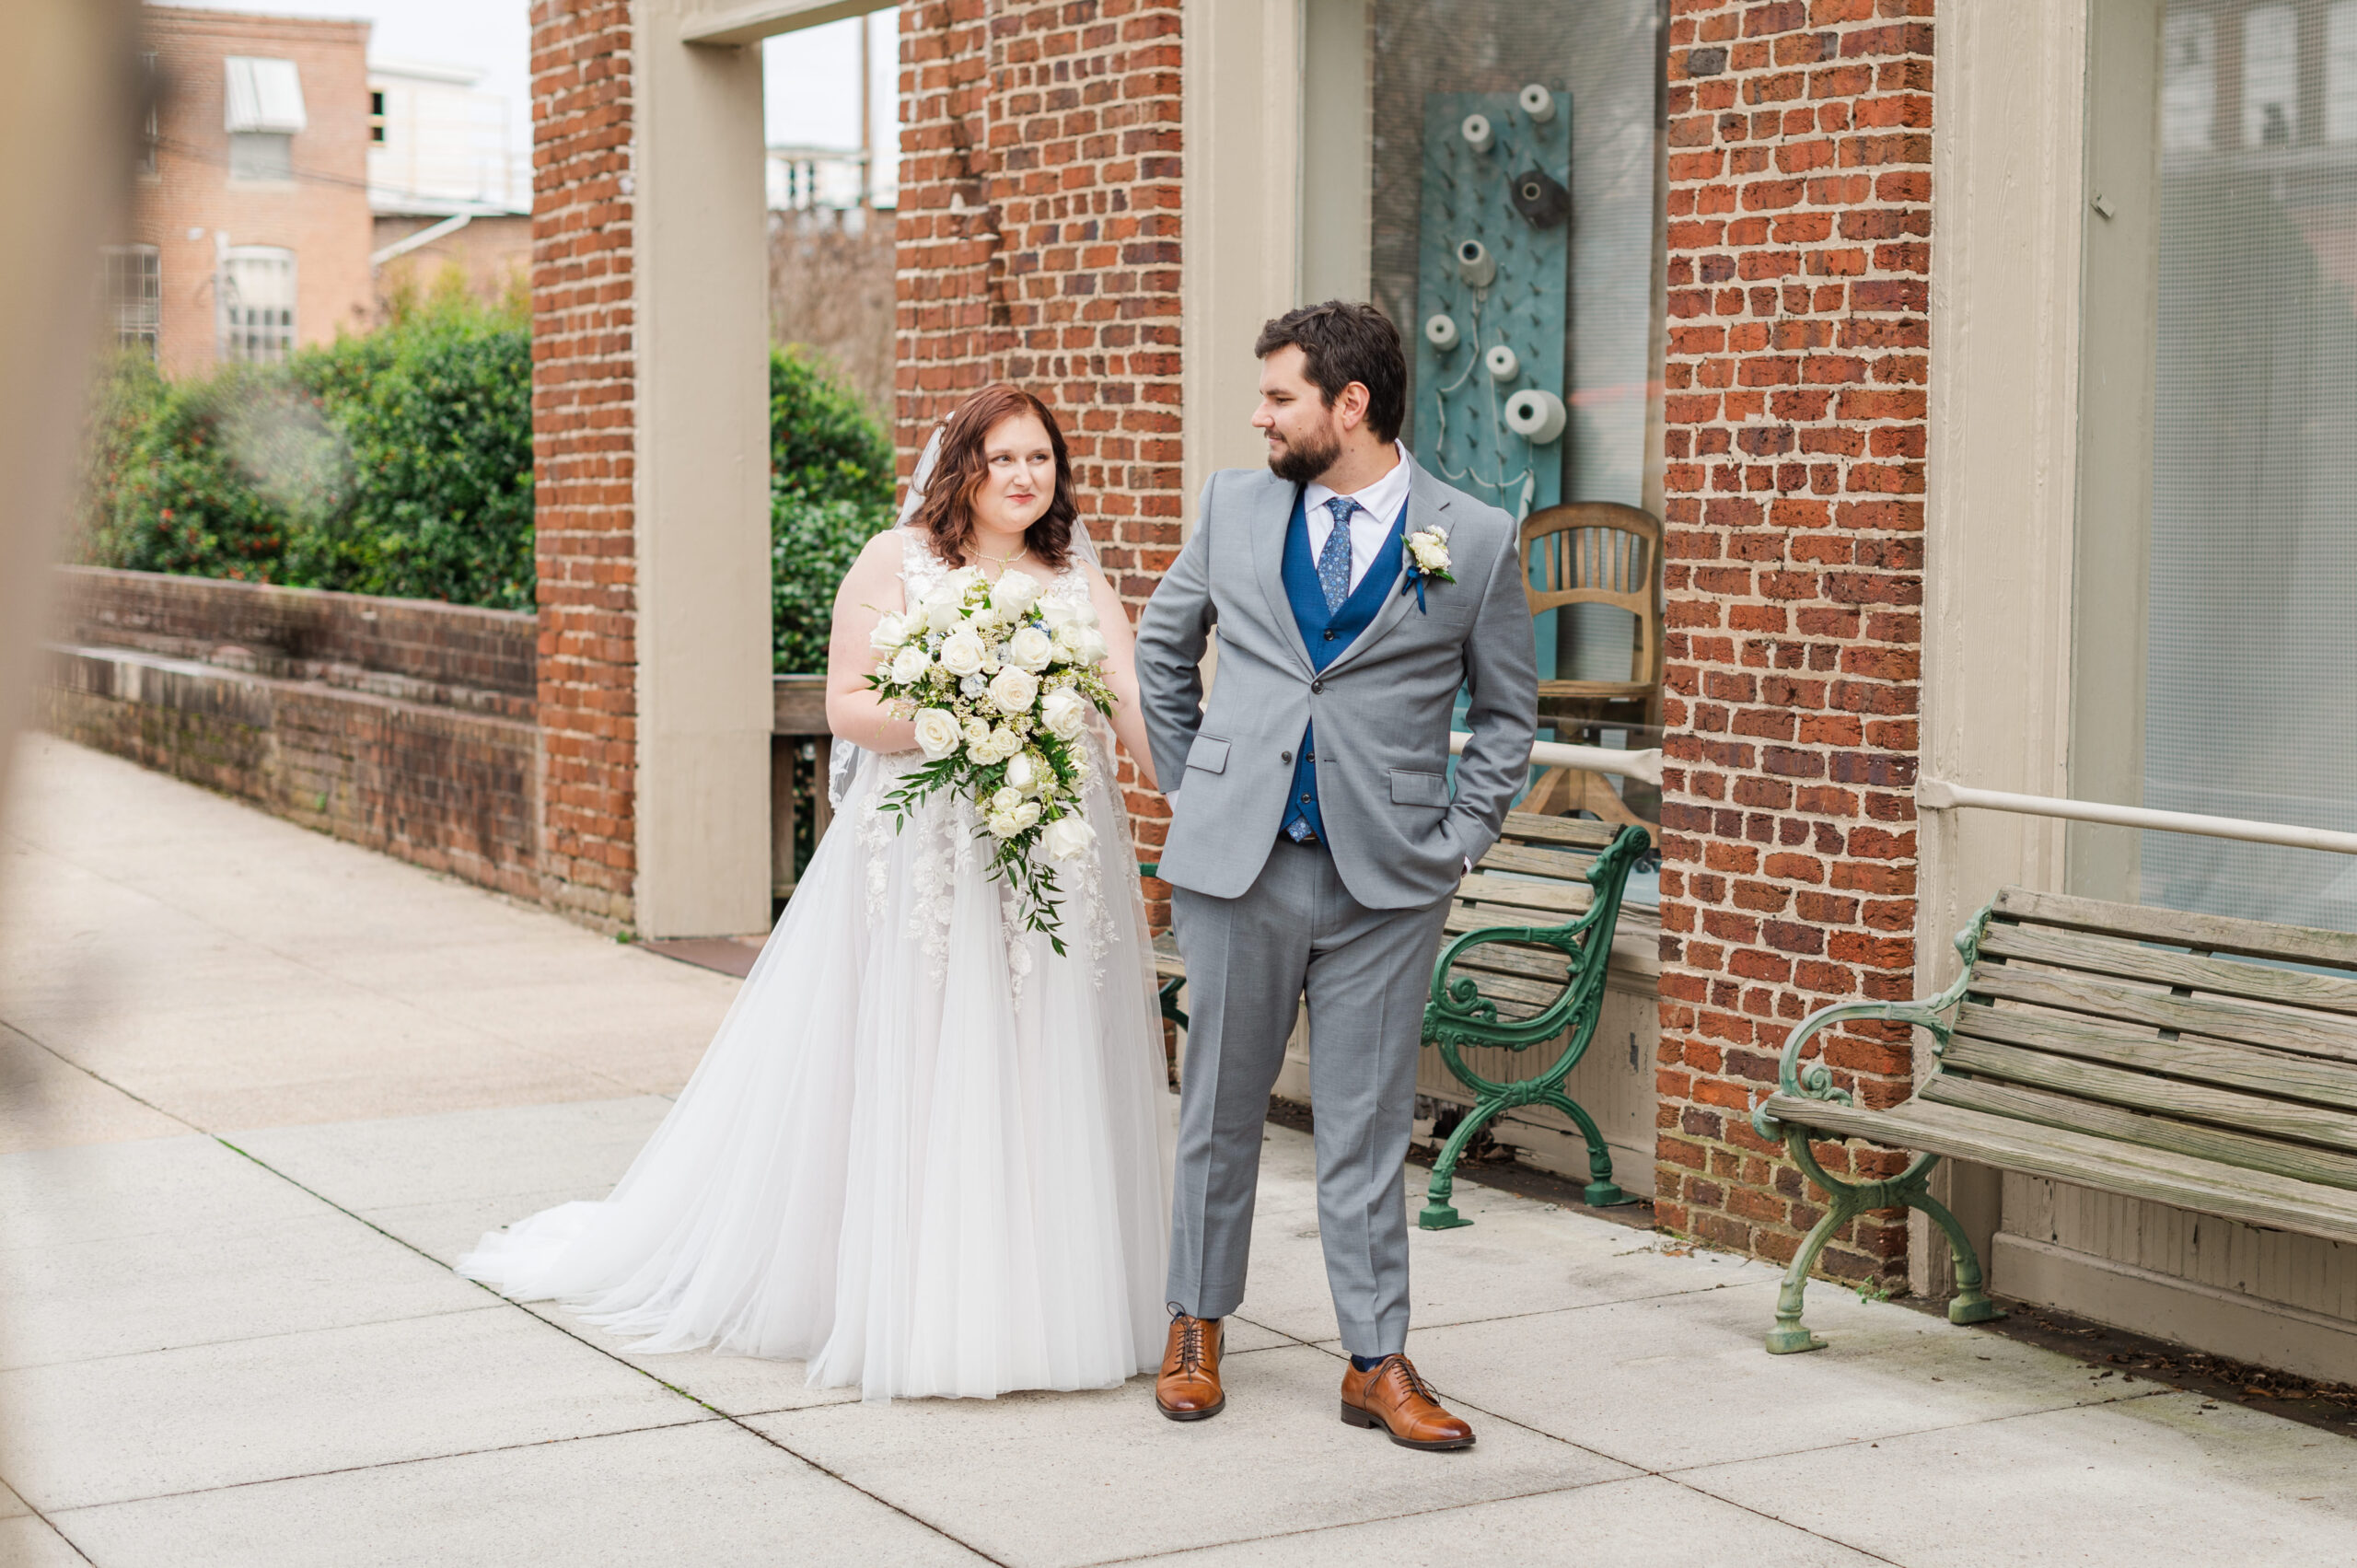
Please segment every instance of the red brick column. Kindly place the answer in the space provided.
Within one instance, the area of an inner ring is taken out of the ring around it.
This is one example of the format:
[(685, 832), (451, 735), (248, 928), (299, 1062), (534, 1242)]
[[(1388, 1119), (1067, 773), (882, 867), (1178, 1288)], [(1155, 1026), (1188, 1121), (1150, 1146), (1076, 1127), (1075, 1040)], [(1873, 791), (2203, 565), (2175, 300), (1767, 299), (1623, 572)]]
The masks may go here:
[[(1028, 386), (1056, 409), (1071, 446), (1085, 518), (1113, 582), (1135, 613), (1177, 551), (1182, 507), (1179, 416), (1180, 0), (918, 0), (901, 6), (902, 164), (897, 229), (898, 308), (897, 431), (902, 473), (910, 471), (933, 425), (979, 386), (1003, 378)], [(1127, 766), (1123, 776), (1143, 853), (1151, 858), (1166, 819), (1160, 797), (1138, 790)]]
[[(1669, 44), (1666, 419), (1666, 692), (1657, 1214), (1668, 1227), (1782, 1261), (1823, 1212), (1816, 1193), (1747, 1126), (1748, 1109), (1774, 1085), (1776, 1056), (1794, 1021), (1827, 1002), (1909, 995), (1914, 970), (1915, 807), (1930, 215), (1932, 0), (1674, 0)], [(1875, 1107), (1904, 1098), (1911, 1080), (1906, 1031), (1865, 1025), (1818, 1037), (1836, 1081)], [(1843, 1278), (1903, 1275), (1906, 1226), (1898, 1211), (1863, 1217), (1822, 1256), (1826, 1272)], [(1895, 1170), (1897, 1156), (1861, 1149), (1859, 1173)], [(1837, 1174), (1852, 1160), (1829, 1144), (1819, 1154)]]
[(531, 9), (535, 140), (532, 273), (533, 411), (539, 597), (538, 708), (542, 756), (540, 807), (543, 897), (551, 905), (605, 927), (630, 924), (634, 869), (635, 695), (633, 451), (634, 433), (631, 29), (628, 0), (534, 0)]

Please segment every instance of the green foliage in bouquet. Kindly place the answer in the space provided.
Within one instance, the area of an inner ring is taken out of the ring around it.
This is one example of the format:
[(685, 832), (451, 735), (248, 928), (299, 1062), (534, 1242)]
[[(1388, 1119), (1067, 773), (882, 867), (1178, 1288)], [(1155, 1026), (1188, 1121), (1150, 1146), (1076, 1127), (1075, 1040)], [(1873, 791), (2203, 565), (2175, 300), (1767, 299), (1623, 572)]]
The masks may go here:
[(1115, 700), (1104, 676), (1105, 644), (1091, 610), (1040, 598), (1038, 580), (1009, 569), (993, 585), (975, 568), (964, 568), (920, 604), (880, 619), (870, 643), (880, 660), (868, 682), (897, 715), (912, 719), (924, 762), (902, 775), (882, 803), (900, 828), (927, 796), (952, 788), (972, 807), (979, 835), (993, 843), (991, 874), (1013, 887), (1026, 928), (1045, 934), (1057, 956), (1066, 952), (1057, 928), (1060, 891), (1051, 863), (1087, 854), (1095, 839), (1081, 805), (1090, 766), (1083, 739), (1088, 708), (1109, 715)]

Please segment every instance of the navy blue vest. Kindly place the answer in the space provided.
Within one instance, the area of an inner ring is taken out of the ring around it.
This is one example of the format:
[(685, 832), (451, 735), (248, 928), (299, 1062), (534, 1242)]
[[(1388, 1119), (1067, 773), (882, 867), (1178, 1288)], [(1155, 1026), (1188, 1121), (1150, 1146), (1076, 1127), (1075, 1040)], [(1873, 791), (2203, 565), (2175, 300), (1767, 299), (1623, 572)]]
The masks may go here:
[[(1310, 543), (1303, 491), (1297, 489), (1283, 554), (1283, 576), (1291, 607), (1314, 670), (1322, 672), (1372, 621), (1397, 581), (1401, 565), (1407, 506), (1405, 503), (1364, 577), (1338, 610), (1329, 612)], [(1295, 758), (1291, 794), (1280, 830), (1301, 819), (1321, 841), (1325, 836), (1317, 795), (1314, 724), (1306, 728)]]

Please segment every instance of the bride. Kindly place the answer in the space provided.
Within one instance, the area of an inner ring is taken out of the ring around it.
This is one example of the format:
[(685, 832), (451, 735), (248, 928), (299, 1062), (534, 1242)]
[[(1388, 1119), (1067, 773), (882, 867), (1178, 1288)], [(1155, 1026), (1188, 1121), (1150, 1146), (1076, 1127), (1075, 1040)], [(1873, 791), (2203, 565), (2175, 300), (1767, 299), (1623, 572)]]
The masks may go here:
[[(714, 1350), (807, 1362), (812, 1387), (859, 1385), (867, 1400), (1108, 1387), (1160, 1363), (1171, 1125), (1149, 944), (1110, 743), (1116, 734), (1151, 786), (1151, 762), (1137, 702), (1129, 621), (1078, 526), (1068, 450), (1052, 413), (1032, 394), (1003, 384), (979, 392), (948, 418), (897, 527), (871, 540), (838, 591), (830, 636), (827, 714), (842, 752), (858, 749), (836, 818), (697, 1070), (609, 1199), (564, 1204), (489, 1235), (457, 1268), (517, 1300), (555, 1298), (644, 1351)], [(897, 829), (882, 800), (923, 760), (910, 720), (895, 717), (865, 685), (877, 621), (931, 595), (959, 568), (1034, 575), (1045, 598), (1095, 607), (1117, 703), (1110, 729), (1092, 721), (1084, 805), (1097, 848), (1060, 865), (1062, 955), (1011, 915), (970, 804), (938, 790)]]

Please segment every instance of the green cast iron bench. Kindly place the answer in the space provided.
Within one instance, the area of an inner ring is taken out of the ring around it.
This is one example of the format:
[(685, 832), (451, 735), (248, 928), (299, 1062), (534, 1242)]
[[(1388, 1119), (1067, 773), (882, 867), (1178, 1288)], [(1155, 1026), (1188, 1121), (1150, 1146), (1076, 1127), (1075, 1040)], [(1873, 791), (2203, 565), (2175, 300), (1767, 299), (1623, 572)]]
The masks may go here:
[[(1928, 999), (1827, 1006), (1798, 1024), (1781, 1055), (1778, 1090), (1752, 1112), (1754, 1130), (1777, 1142), (1831, 1201), (1788, 1268), (1766, 1349), (1782, 1354), (1823, 1346), (1802, 1324), (1803, 1295), (1812, 1262), (1833, 1235), (1861, 1212), (1902, 1205), (1923, 1211), (1948, 1239), (1959, 1288), (1947, 1311), (1953, 1323), (1981, 1322), (2003, 1315), (1985, 1294), (1981, 1265), (1954, 1215), (1927, 1192), (1928, 1174), (1941, 1157), (1956, 1158), (2264, 1227), (2357, 1243), (2357, 935), (2005, 888), (1956, 939), (1964, 971), (1956, 984)], [(1807, 1043), (1829, 1024), (1859, 1018), (1907, 1022), (1932, 1033), (1936, 1066), (1908, 1100), (1885, 1110), (1858, 1107), (1820, 1060), (1803, 1061)], [(1828, 1175), (1812, 1151), (1812, 1140), (1853, 1138), (1918, 1153), (1901, 1173), (1885, 1180), (1850, 1183)]]
[[(1508, 1109), (1525, 1106), (1552, 1106), (1580, 1129), (1591, 1170), (1583, 1196), (1593, 1206), (1631, 1202), (1613, 1181), (1610, 1152), (1593, 1117), (1562, 1089), (1564, 1080), (1586, 1051), (1600, 1016), (1614, 935), (1628, 875), (1651, 843), (1643, 827), (1511, 811), (1498, 841), (1460, 882), (1443, 930), (1453, 936), (1438, 957), (1422, 1028), (1449, 1071), (1475, 1097), (1436, 1156), (1418, 1225), (1438, 1230), (1469, 1224), (1449, 1204), (1455, 1171), (1467, 1145), (1484, 1126)], [(1560, 1044), (1550, 1063), (1527, 1077), (1494, 1080), (1467, 1064), (1466, 1048), (1501, 1049), (1518, 1053), (1552, 1043)]]
[[(1579, 1127), (1591, 1167), (1585, 1200), (1599, 1207), (1631, 1201), (1613, 1182), (1610, 1153), (1594, 1120), (1561, 1086), (1587, 1050), (1600, 1015), (1612, 942), (1628, 875), (1651, 842), (1643, 827), (1510, 811), (1500, 840), (1460, 882), (1443, 928), (1454, 935), (1436, 962), (1422, 1032), (1452, 1074), (1475, 1096), (1435, 1160), (1418, 1224), (1428, 1230), (1469, 1225), (1450, 1204), (1455, 1169), (1472, 1137), (1504, 1110), (1525, 1105), (1551, 1105)], [(1468, 1048), (1500, 1048), (1519, 1053), (1555, 1041), (1562, 1046), (1548, 1065), (1527, 1079), (1494, 1081), (1468, 1066), (1461, 1052)], [(1155, 945), (1163, 1016), (1186, 1027), (1175, 998), (1184, 981), (1184, 964), (1167, 935)], [(1141, 863), (1142, 875), (1155, 875), (1155, 863)]]

